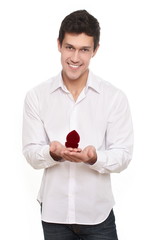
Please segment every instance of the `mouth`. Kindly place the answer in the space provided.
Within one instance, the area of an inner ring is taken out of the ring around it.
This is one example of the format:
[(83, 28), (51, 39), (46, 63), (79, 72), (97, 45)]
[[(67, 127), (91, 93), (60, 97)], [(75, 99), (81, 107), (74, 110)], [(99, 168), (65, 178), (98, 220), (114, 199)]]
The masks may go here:
[(81, 65), (68, 64), (71, 69), (75, 70), (79, 69)]

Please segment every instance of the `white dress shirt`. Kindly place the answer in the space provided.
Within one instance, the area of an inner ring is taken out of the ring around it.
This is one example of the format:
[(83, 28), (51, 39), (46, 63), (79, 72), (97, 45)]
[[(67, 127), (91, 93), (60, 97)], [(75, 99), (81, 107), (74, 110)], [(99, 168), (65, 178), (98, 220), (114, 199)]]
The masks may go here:
[[(90, 70), (86, 86), (81, 93), (75, 103), (72, 96), (63, 83), (61, 74), (44, 82), (27, 93), (24, 106), (23, 135), (23, 154), (34, 169), (44, 169), (43, 178), (38, 196), (38, 200), (42, 205), (42, 220), (48, 222), (60, 223), (89, 224), (97, 224), (105, 220), (108, 216), (114, 204), (114, 200), (111, 185), (110, 174), (120, 172), (127, 167), (131, 159), (132, 154), (133, 136), (132, 123), (131, 116), (127, 99), (124, 93), (109, 83), (96, 76)], [(83, 163), (74, 163), (66, 161), (58, 162), (53, 160), (49, 153), (49, 145), (51, 141), (58, 141), (65, 145), (67, 133), (75, 129), (80, 134), (80, 140), (79, 147), (82, 149), (89, 145), (93, 145), (97, 151), (97, 161), (94, 165), (90, 165)]]

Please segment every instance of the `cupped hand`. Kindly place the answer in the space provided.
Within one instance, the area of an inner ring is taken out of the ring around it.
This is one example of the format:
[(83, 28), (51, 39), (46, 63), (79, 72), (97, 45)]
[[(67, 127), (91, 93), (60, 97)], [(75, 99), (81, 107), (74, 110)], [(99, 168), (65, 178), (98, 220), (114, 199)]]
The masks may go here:
[(81, 151), (81, 149), (76, 149), (70, 150), (66, 148), (67, 149), (63, 149), (62, 153), (62, 157), (66, 160), (71, 162), (75, 162), (77, 163), (82, 162), (93, 165), (97, 160), (97, 157), (96, 150), (94, 146), (88, 146)]

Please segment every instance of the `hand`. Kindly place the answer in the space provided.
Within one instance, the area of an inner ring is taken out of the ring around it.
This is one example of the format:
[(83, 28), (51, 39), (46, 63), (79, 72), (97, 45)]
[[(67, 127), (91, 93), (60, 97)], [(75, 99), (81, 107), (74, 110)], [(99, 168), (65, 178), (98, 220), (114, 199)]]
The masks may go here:
[(95, 147), (91, 146), (87, 146), (83, 151), (78, 151), (82, 149), (75, 149), (71, 150), (66, 148), (67, 149), (63, 149), (62, 153), (62, 157), (66, 160), (71, 162), (75, 162), (77, 163), (82, 162), (93, 165), (97, 160), (97, 156)]
[(65, 150), (65, 146), (61, 144), (61, 143), (57, 141), (54, 141), (50, 143), (50, 154), (52, 158), (56, 161), (58, 161), (62, 160), (61, 152), (64, 150)]
[(52, 158), (56, 161), (60, 161), (64, 158), (63, 156), (63, 152), (72, 152), (72, 151), (76, 152), (80, 152), (82, 150), (79, 148), (74, 148), (76, 149), (71, 148), (67, 148), (59, 142), (58, 141), (54, 141), (50, 143), (50, 154)]

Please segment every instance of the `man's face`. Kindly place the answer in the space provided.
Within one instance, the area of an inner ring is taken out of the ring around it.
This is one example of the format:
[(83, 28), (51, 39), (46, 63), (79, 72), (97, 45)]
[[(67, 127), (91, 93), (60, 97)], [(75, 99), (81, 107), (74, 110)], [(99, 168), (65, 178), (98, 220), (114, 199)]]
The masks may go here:
[(97, 48), (94, 52), (94, 42), (93, 37), (87, 35), (83, 33), (80, 34), (66, 33), (64, 39), (62, 43), (62, 45), (61, 46), (58, 40), (58, 48), (61, 54), (61, 62), (63, 70), (63, 78), (65, 78), (69, 80), (76, 80), (81, 78), (82, 77), (87, 76), (88, 68), (91, 59), (95, 54), (97, 50)]

